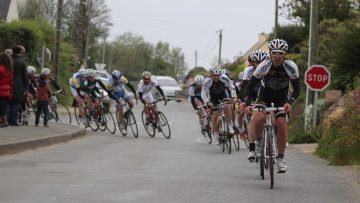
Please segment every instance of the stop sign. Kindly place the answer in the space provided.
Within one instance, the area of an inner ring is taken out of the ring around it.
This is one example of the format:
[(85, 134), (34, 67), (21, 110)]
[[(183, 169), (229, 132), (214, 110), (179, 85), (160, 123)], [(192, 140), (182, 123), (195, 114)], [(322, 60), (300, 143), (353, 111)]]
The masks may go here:
[(330, 83), (331, 74), (324, 65), (312, 65), (305, 73), (305, 83), (307, 84), (308, 88), (314, 91), (321, 91), (325, 89)]

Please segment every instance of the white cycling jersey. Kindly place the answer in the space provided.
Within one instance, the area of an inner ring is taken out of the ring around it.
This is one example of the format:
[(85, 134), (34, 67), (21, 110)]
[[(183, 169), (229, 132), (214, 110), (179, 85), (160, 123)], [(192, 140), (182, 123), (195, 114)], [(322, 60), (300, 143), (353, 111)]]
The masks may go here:
[(283, 64), (281, 65), (285, 68), (277, 70), (273, 68), (272, 69), (273, 65), (271, 60), (264, 60), (264, 61), (260, 63), (253, 74), (257, 79), (262, 79), (261, 82), (261, 86), (268, 88), (272, 90), (280, 90), (286, 88), (289, 84), (289, 80), (291, 79), (295, 79), (299, 78), (299, 73), (297, 65), (291, 60), (284, 60)]
[(145, 84), (143, 80), (140, 81), (138, 85), (137, 92), (142, 92), (144, 94), (151, 93), (152, 88), (156, 87), (157, 85), (158, 87), (158, 82), (156, 80), (152, 79), (151, 78), (151, 82), (149, 84)]
[(253, 75), (254, 71), (255, 71), (255, 67), (253, 66), (249, 66), (245, 68), (244, 71), (243, 78), (241, 79), (246, 80), (250, 80), (252, 75)]
[[(205, 79), (202, 89), (201, 94), (202, 99), (205, 103), (209, 102), (209, 100), (207, 96), (210, 92), (211, 86), (213, 85), (213, 81), (211, 77), (209, 77)], [(225, 88), (229, 90), (230, 95), (227, 95), (231, 98), (233, 97), (232, 92), (232, 83), (230, 79), (224, 74), (223, 73), (220, 77), (220, 81), (225, 85)]]

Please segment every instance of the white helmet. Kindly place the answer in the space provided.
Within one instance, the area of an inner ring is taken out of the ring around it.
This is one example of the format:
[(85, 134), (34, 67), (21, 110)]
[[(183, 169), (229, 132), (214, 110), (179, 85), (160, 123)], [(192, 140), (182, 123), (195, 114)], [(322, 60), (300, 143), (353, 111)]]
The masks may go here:
[(151, 73), (148, 71), (144, 71), (142, 74), (142, 78), (146, 78), (147, 79), (151, 78)]
[(27, 73), (30, 74), (35, 74), (36, 72), (36, 68), (32, 66), (28, 66), (27, 69)]
[(212, 67), (210, 70), (210, 74), (219, 75), (223, 74), (222, 73), (222, 70), (218, 67)]
[(41, 74), (49, 75), (51, 73), (50, 69), (46, 68), (45, 68), (41, 70)]
[(238, 76), (238, 78), (239, 80), (243, 80), (244, 74), (244, 72), (240, 72)]
[(122, 75), (120, 71), (118, 70), (113, 70), (112, 73), (112, 77), (117, 79), (121, 78)]
[(196, 75), (194, 79), (195, 84), (199, 85), (203, 84), (205, 79), (204, 76), (200, 75)]
[(270, 51), (282, 51), (286, 52), (288, 50), (288, 46), (287, 42), (281, 39), (275, 39), (271, 41), (270, 41), (268, 45)]
[(78, 71), (79, 75), (82, 76), (86, 76), (86, 69), (82, 68), (81, 67)]
[(86, 75), (89, 76), (95, 76), (95, 74), (96, 74), (94, 69), (87, 69), (86, 71)]
[(269, 54), (266, 51), (262, 50), (257, 50), (251, 53), (251, 55), (252, 61), (259, 62), (259, 63), (269, 58)]

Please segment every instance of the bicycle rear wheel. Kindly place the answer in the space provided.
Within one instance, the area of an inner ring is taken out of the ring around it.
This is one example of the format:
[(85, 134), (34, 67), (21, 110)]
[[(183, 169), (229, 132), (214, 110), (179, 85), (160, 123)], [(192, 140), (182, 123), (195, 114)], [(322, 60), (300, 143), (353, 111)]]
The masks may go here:
[(159, 129), (165, 138), (168, 139), (171, 137), (171, 133), (170, 126), (168, 122), (168, 121), (165, 116), (162, 112), (158, 111), (157, 113), (158, 119)]
[(119, 113), (120, 112), (116, 111), (116, 118), (118, 125), (119, 130), (122, 135), (125, 136), (126, 136), (128, 132), (127, 131), (127, 122), (126, 124), (127, 120), (124, 118), (126, 117), (123, 117), (124, 123), (124, 125), (119, 119)]
[(115, 134), (116, 130), (115, 118), (114, 120), (112, 113), (106, 108), (103, 109), (103, 114), (106, 119), (105, 118), (106, 124), (106, 129), (107, 129), (109, 133), (114, 134)]
[(128, 110), (126, 114), (127, 125), (129, 126), (135, 138), (138, 138), (138, 128), (136, 120), (134, 115), (132, 111), (130, 110)]
[(150, 137), (154, 137), (155, 135), (155, 126), (153, 122), (147, 123), (146, 122), (146, 115), (145, 111), (142, 111), (142, 122), (144, 127), (146, 131)]
[(100, 118), (96, 120), (98, 122), (99, 130), (101, 131), (105, 131), (107, 127), (107, 119), (104, 112), (104, 109), (102, 109), (100, 113)]

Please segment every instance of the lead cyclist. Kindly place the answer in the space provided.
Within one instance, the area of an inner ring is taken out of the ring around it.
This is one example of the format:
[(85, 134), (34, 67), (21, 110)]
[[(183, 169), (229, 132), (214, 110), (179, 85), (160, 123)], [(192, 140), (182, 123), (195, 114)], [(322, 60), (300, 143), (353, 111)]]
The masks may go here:
[[(287, 42), (281, 39), (275, 39), (270, 41), (268, 45), (270, 52), (270, 59), (265, 60), (259, 64), (252, 76), (245, 90), (245, 103), (241, 103), (241, 107), (249, 113), (252, 113), (253, 107), (250, 106), (251, 100), (249, 97), (252, 88), (257, 82), (261, 81), (261, 84), (258, 97), (256, 103), (264, 104), (269, 107), (273, 102), (276, 107), (284, 107), (286, 111), (275, 112), (275, 123), (277, 127), (278, 141), (278, 154), (276, 158), (278, 173), (285, 173), (287, 170), (287, 165), (284, 159), (286, 146), (288, 135), (288, 128), (286, 120), (286, 113), (291, 112), (291, 106), (300, 93), (299, 71), (297, 65), (291, 60), (285, 59), (286, 51), (288, 50), (288, 46)], [(252, 116), (253, 122), (253, 126), (255, 130), (255, 134), (257, 138), (261, 138), (265, 120), (265, 114), (261, 112), (254, 112)], [(290, 97), (288, 97), (289, 85), (290, 81), (294, 90)]]

